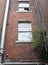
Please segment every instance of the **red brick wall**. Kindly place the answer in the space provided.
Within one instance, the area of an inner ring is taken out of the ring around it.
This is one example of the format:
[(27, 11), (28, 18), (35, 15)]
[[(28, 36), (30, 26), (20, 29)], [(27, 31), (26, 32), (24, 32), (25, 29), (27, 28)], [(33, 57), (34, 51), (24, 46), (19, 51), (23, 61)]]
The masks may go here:
[[(4, 58), (6, 61), (6, 56), (8, 53), (8, 57), (7, 60), (9, 58), (13, 60), (14, 61), (37, 61), (37, 59), (33, 51), (31, 43), (23, 43), (25, 42), (21, 43), (16, 43), (14, 42), (18, 40), (18, 21), (31, 21), (32, 27), (32, 31), (33, 29), (32, 33), (35, 29), (35, 15), (34, 11), (32, 12), (16, 12), (18, 8), (17, 6), (18, 4), (17, 0), (11, 0), (10, 5), (10, 9), (7, 23), (7, 28), (6, 33), (5, 44), (4, 48), (5, 50), (5, 54)], [(33, 7), (30, 8), (34, 8), (34, 4), (30, 5), (32, 4), (29, 5)], [(31, 11), (34, 9), (30, 9)], [(31, 0), (30, 4), (32, 1), (33, 0)]]

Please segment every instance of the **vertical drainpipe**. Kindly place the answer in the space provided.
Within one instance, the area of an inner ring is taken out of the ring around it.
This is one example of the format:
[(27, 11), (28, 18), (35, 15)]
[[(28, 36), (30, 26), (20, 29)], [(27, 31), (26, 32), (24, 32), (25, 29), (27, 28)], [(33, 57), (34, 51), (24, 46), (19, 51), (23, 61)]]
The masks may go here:
[(6, 30), (7, 19), (8, 15), (9, 7), (10, 0), (7, 0), (6, 3), (5, 12), (4, 17), (2, 30), (1, 41), (1, 52), (0, 50), (1, 54), (3, 53), (4, 45), (5, 36)]

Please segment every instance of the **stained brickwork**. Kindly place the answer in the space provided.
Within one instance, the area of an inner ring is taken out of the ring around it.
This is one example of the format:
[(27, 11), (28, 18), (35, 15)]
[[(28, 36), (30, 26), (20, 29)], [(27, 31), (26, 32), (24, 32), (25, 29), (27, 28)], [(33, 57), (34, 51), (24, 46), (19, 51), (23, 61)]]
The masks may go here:
[(37, 0), (38, 2), (38, 4), (40, 12), (41, 15), (43, 28), (46, 30), (48, 36), (48, 15), (47, 10), (48, 12), (48, 5), (47, 7), (48, 3), (47, 5), (48, 1), (46, 0)]

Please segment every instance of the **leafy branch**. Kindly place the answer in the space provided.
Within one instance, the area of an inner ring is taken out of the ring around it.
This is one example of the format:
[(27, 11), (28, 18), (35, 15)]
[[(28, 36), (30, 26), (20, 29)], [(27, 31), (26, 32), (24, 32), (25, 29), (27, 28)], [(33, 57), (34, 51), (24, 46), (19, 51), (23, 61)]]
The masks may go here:
[[(33, 39), (34, 42), (32, 44), (33, 49), (34, 49), (36, 54), (38, 58), (42, 60), (46, 60), (46, 54), (45, 43), (46, 45), (45, 40), (46, 40), (47, 43), (47, 39), (48, 40), (46, 36), (46, 32), (45, 31), (41, 30), (38, 30), (34, 32)], [(44, 36), (43, 33), (43, 31), (44, 32)], [(45, 35), (45, 39), (44, 38)]]

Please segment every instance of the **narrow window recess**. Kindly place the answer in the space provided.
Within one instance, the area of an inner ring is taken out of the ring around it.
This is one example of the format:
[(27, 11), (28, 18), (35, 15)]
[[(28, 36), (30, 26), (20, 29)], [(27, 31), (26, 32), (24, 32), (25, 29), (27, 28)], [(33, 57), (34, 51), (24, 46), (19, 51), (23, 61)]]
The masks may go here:
[(28, 12), (29, 10), (29, 1), (20, 1), (22, 2), (18, 2), (18, 11), (23, 12)]
[(17, 42), (31, 42), (32, 40), (32, 27), (31, 22), (25, 21), (19, 21), (18, 24), (18, 41), (14, 41)]

